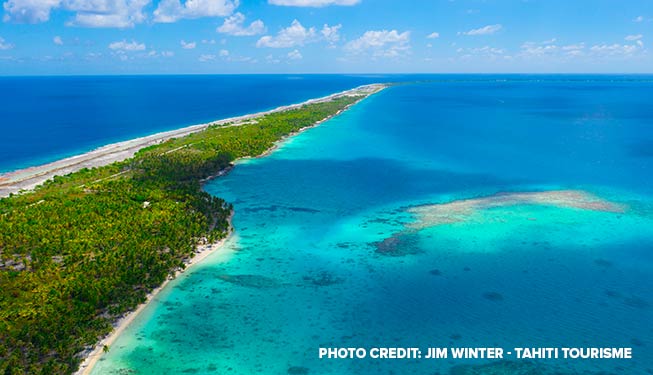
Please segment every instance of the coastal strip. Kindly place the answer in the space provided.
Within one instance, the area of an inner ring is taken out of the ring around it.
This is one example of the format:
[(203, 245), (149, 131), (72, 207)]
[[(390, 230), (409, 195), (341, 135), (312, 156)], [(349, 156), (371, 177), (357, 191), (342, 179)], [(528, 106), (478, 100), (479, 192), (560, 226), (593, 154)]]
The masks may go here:
[(169, 283), (180, 275), (201, 262), (211, 254), (223, 247), (234, 231), (232, 224), (233, 212), (228, 219), (229, 227), (228, 234), (222, 239), (214, 243), (198, 245), (195, 250), (194, 256), (185, 261), (185, 268), (177, 270), (174, 275), (169, 277), (159, 286), (151, 291), (147, 296), (145, 301), (138, 306), (135, 310), (125, 313), (123, 316), (113, 323), (113, 330), (88, 350), (82, 353), (83, 360), (78, 369), (73, 375), (89, 375), (97, 362), (103, 355), (105, 348), (109, 348), (123, 332), (134, 320), (157, 296)]
[[(78, 168), (67, 173), (89, 166), (81, 165), (88, 163), (104, 163), (92, 166), (99, 166), (122, 160), (132, 156), (138, 149), (163, 142), (168, 139), (180, 137), (203, 130), (212, 125), (237, 126), (248, 124), (260, 117), (273, 113), (300, 108), (305, 105), (326, 102), (345, 96), (361, 96), (361, 98), (330, 116), (298, 130), (280, 139), (270, 148), (256, 157), (264, 157), (275, 151), (285, 140), (306, 130), (315, 127), (336, 116), (370, 95), (378, 92), (388, 86), (380, 84), (374, 84), (359, 87), (318, 99), (312, 99), (302, 103), (278, 108), (273, 110), (184, 128), (177, 131), (161, 133), (152, 136), (103, 147), (97, 151), (111, 147), (118, 149), (123, 145), (122, 150), (113, 153), (109, 152), (109, 157), (96, 157), (95, 151), (79, 156), (82, 157), (91, 154), (86, 163), (78, 163), (73, 166)], [(134, 320), (157, 296), (170, 282), (191, 267), (199, 263), (221, 248), (235, 231), (232, 225), (233, 210), (228, 219), (228, 232), (224, 238), (214, 243), (197, 245), (194, 256), (185, 261), (185, 268), (177, 270), (174, 276), (170, 276), (159, 286), (148, 293), (146, 300), (135, 309), (124, 314), (113, 323), (113, 330), (92, 347), (79, 354), (83, 359), (74, 375), (89, 375), (104, 353)], [(233, 167), (229, 167), (219, 171), (215, 175), (201, 181), (203, 182), (224, 175)], [(56, 175), (61, 169), (50, 171)], [(48, 164), (57, 167), (57, 162)], [(73, 158), (61, 160), (63, 162)], [(69, 168), (74, 168), (71, 164)]]
[(388, 86), (381, 84), (371, 84), (358, 87), (319, 98), (307, 100), (301, 103), (283, 106), (271, 110), (240, 116), (234, 117), (186, 127), (175, 130), (162, 132), (147, 136), (107, 145), (83, 154), (70, 157), (53, 162), (6, 173), (0, 175), (0, 198), (24, 191), (28, 191), (56, 176), (61, 176), (78, 171), (84, 168), (93, 168), (108, 165), (112, 163), (125, 160), (135, 155), (140, 149), (150, 146), (160, 144), (170, 139), (183, 137), (187, 135), (199, 132), (213, 126), (239, 126), (250, 123), (257, 118), (271, 114), (296, 109), (306, 105), (328, 102), (341, 97), (362, 95), (366, 97), (383, 89)]

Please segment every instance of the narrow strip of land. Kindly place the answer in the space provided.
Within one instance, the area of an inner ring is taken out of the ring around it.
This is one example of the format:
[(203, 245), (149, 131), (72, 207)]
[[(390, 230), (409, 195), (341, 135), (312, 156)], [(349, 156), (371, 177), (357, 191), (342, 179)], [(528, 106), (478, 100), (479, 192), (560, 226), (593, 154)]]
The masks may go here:
[[(202, 182), (226, 173), (239, 158), (263, 156), (276, 148), (281, 140), (318, 125), (385, 87), (381, 85), (370, 85), (271, 111), (209, 123), (108, 146), (80, 156), (4, 176), (4, 187), (22, 192), (0, 200), (0, 309), (0, 340), (0, 352), (5, 353), (0, 364), (0, 373), (71, 374), (78, 370), (80, 362), (87, 358), (81, 371), (90, 371), (93, 361), (101, 356), (102, 347), (109, 344), (165, 283), (173, 275), (215, 251), (231, 231), (230, 216), (233, 212), (233, 205), (202, 190)], [(37, 186), (32, 192), (20, 190)]]
[(368, 95), (383, 89), (386, 85), (376, 84), (362, 86), (316, 99), (311, 99), (301, 103), (283, 106), (267, 111), (224, 119), (207, 123), (189, 126), (175, 130), (163, 132), (126, 141), (110, 144), (85, 153), (42, 165), (27, 168), (11, 172), (0, 174), (0, 198), (25, 190), (30, 190), (55, 176), (65, 175), (86, 168), (92, 168), (107, 165), (117, 161), (121, 161), (131, 157), (142, 148), (162, 143), (169, 139), (181, 137), (204, 130), (211, 126), (238, 126), (248, 124), (255, 119), (269, 114), (296, 109), (305, 105), (326, 102), (345, 96)]

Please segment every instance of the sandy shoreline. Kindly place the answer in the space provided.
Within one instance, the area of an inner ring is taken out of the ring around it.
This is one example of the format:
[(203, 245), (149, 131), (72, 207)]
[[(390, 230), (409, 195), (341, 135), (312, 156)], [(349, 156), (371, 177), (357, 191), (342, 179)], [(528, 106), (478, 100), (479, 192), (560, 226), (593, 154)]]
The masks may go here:
[(361, 94), (367, 95), (380, 91), (386, 85), (378, 84), (370, 84), (319, 98), (311, 99), (301, 103), (283, 106), (267, 111), (224, 119), (202, 124), (194, 125), (175, 130), (162, 132), (147, 136), (107, 145), (83, 154), (70, 157), (49, 163), (6, 173), (0, 175), (0, 198), (8, 196), (13, 193), (32, 190), (37, 186), (57, 175), (65, 175), (86, 168), (99, 167), (130, 158), (139, 150), (145, 147), (161, 143), (169, 139), (182, 137), (189, 134), (201, 131), (210, 126), (231, 124), (229, 126), (237, 126), (259, 117), (269, 114), (298, 108), (304, 105), (329, 101), (343, 96)]
[[(150, 136), (106, 146), (82, 155), (37, 167), (29, 168), (4, 175), (0, 175), (0, 198), (7, 195), (13, 191), (5, 194), (5, 187), (3, 178), (9, 175), (26, 176), (22, 181), (41, 180), (37, 182), (32, 182), (33, 186), (20, 189), (31, 189), (52, 177), (66, 170), (70, 173), (85, 167), (90, 163), (95, 167), (105, 165), (131, 157), (138, 149), (161, 142), (167, 139), (185, 135), (202, 130), (211, 125), (235, 122), (234, 127), (238, 124), (267, 114), (296, 108), (306, 104), (328, 101), (346, 95), (365, 94), (364, 98), (383, 90), (386, 86), (381, 84), (373, 84), (359, 87), (317, 99), (312, 99), (302, 103), (277, 108), (273, 110), (184, 128), (175, 131), (160, 133)], [(74, 375), (89, 375), (97, 362), (102, 357), (104, 346), (110, 346), (133, 321), (168, 284), (172, 280), (191, 267), (199, 263), (212, 253), (220, 249), (231, 236), (234, 230), (231, 223), (233, 212), (229, 218), (229, 227), (227, 236), (216, 243), (196, 246), (195, 256), (186, 261), (186, 269), (177, 271), (174, 277), (167, 278), (163, 283), (148, 294), (145, 302), (141, 303), (135, 310), (128, 312), (113, 324), (114, 329), (105, 337), (95, 344), (90, 352), (81, 354), (85, 357)], [(280, 147), (287, 139), (316, 126), (340, 114), (360, 101), (356, 101), (332, 115), (309, 126), (303, 128), (279, 140), (269, 150), (256, 157), (265, 157)], [(233, 166), (219, 172), (207, 180), (221, 176), (229, 172)], [(76, 162), (77, 158), (81, 158), (81, 162)], [(110, 154), (103, 157), (103, 152)], [(115, 150), (112, 154), (111, 149)]]
[(195, 251), (195, 255), (185, 262), (185, 268), (176, 271), (174, 276), (170, 276), (159, 286), (146, 295), (146, 301), (140, 304), (136, 309), (126, 313), (113, 324), (113, 330), (104, 338), (95, 344), (91, 351), (84, 355), (84, 359), (75, 373), (75, 375), (86, 375), (90, 374), (97, 361), (102, 357), (104, 345), (110, 347), (114, 342), (133, 321), (168, 284), (172, 280), (173, 280), (193, 266), (199, 263), (211, 254), (223, 246), (233, 233), (233, 228), (231, 224), (231, 220), (233, 216), (233, 211), (228, 219), (229, 227), (227, 235), (222, 239), (214, 243), (208, 244), (197, 245)]

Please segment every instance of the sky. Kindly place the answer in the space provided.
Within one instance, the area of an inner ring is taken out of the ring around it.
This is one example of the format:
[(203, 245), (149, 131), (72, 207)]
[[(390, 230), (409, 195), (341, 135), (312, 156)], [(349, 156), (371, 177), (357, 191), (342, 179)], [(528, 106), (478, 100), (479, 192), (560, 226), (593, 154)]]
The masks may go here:
[(653, 1), (649, 0), (380, 0), (3, 0), (0, 29), (0, 75), (145, 74), (319, 73), (653, 73), (653, 56), (648, 48), (653, 35)]

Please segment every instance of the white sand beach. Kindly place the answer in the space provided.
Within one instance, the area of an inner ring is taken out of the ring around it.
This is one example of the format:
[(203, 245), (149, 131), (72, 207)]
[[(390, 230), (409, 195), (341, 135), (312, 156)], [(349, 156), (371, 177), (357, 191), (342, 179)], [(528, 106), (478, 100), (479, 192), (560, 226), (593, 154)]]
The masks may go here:
[(102, 166), (127, 159), (131, 157), (142, 148), (161, 143), (169, 139), (182, 137), (189, 134), (201, 131), (210, 126), (237, 126), (247, 123), (253, 119), (273, 113), (295, 109), (304, 105), (329, 101), (343, 96), (360, 95), (368, 95), (379, 91), (387, 86), (380, 84), (371, 84), (362, 86), (323, 97), (309, 100), (301, 103), (283, 106), (267, 111), (224, 119), (202, 124), (194, 125), (171, 131), (162, 132), (147, 136), (121, 142), (110, 144), (80, 155), (70, 157), (46, 164), (0, 174), (0, 198), (24, 191), (28, 191), (54, 177), (69, 174), (84, 168), (93, 168)]

